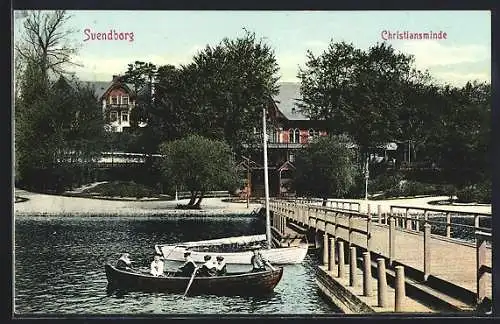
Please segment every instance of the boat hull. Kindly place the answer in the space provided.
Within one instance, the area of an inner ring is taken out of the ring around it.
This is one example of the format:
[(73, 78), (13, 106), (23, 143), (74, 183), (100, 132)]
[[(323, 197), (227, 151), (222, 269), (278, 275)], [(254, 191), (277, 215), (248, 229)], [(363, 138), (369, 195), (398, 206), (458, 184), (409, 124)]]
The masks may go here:
[[(190, 287), (189, 291), (189, 295), (210, 294), (224, 296), (256, 296), (271, 293), (282, 278), (283, 268), (279, 267), (277, 269), (258, 272), (251, 272), (228, 274), (223, 276), (209, 277), (195, 277)], [(162, 277), (157, 277), (144, 273), (136, 273), (120, 270), (110, 264), (105, 264), (105, 270), (109, 285), (116, 289), (151, 292), (184, 293), (190, 280), (190, 277), (178, 277), (172, 275), (175, 273), (166, 273), (170, 276)]]
[[(251, 251), (233, 252), (216, 252), (196, 251), (196, 247), (189, 248), (172, 245), (166, 245), (159, 248), (165, 260), (174, 261), (184, 261), (184, 253), (187, 249), (191, 252), (191, 256), (194, 261), (198, 263), (204, 263), (204, 255), (211, 255), (212, 257), (223, 256), (226, 264), (239, 264), (250, 265), (253, 252)], [(307, 254), (308, 248), (308, 244), (302, 244), (298, 246), (277, 248), (265, 249), (261, 249), (262, 256), (272, 264), (282, 265), (287, 264), (298, 264), (304, 261)]]

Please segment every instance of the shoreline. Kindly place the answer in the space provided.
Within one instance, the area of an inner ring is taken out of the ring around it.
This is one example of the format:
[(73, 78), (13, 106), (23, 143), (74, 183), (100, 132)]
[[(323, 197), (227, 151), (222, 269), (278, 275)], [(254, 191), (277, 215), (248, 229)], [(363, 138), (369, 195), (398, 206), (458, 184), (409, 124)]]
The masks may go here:
[[(175, 209), (176, 205), (188, 203), (189, 199), (173, 200), (109, 200), (79, 197), (74, 197), (44, 194), (29, 192), (24, 190), (16, 189), (14, 196), (25, 199), (21, 202), (14, 203), (14, 216), (26, 217), (61, 216), (77, 216), (94, 217), (98, 216), (129, 217), (226, 217), (230, 216), (241, 217), (256, 217), (263, 205), (259, 203), (250, 203), (248, 209), (245, 202), (227, 202), (225, 198), (205, 198), (202, 203), (202, 209), (198, 210)], [(491, 215), (491, 206), (477, 205), (434, 205), (429, 202), (448, 198), (444, 196), (436, 196), (432, 197), (408, 198), (392, 200), (337, 199), (330, 200), (359, 203), (361, 212), (366, 212), (369, 203), (373, 212), (379, 204), (382, 212), (389, 212), (390, 205), (407, 206), (411, 208), (421, 208), (438, 209), (443, 211), (469, 213), (483, 213)], [(314, 203), (311, 205), (320, 205), (320, 203)]]
[(79, 197), (74, 197), (36, 193), (18, 189), (16, 189), (15, 196), (22, 197), (28, 200), (14, 204), (14, 216), (26, 217), (63, 216), (69, 217), (74, 216), (96, 217), (100, 216), (127, 217), (166, 217), (171, 216), (175, 217), (182, 216), (212, 217), (221, 216), (252, 217), (256, 216), (262, 205), (253, 203), (247, 208), (245, 203), (222, 202), (222, 198), (205, 198), (202, 203), (202, 209), (196, 210), (175, 209), (177, 204), (186, 204), (190, 199), (174, 200), (137, 200), (133, 201), (129, 200), (109, 200)]

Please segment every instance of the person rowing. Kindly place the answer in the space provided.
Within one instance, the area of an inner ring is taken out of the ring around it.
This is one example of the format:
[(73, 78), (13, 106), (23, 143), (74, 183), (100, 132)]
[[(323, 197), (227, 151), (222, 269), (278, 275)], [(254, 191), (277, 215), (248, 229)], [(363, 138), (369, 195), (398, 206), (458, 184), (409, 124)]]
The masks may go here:
[(273, 270), (274, 270), (274, 268), (270, 263), (270, 262), (263, 257), (262, 254), (258, 248), (254, 248), (253, 250), (253, 254), (251, 260), (252, 267), (252, 272), (256, 272), (265, 271), (267, 270), (266, 267), (267, 266)]
[(195, 262), (191, 256), (191, 251), (185, 251), (184, 253), (184, 257), (185, 263), (181, 266), (179, 268), (180, 272), (180, 276), (185, 277), (190, 277), (193, 273), (197, 267), (196, 263)]

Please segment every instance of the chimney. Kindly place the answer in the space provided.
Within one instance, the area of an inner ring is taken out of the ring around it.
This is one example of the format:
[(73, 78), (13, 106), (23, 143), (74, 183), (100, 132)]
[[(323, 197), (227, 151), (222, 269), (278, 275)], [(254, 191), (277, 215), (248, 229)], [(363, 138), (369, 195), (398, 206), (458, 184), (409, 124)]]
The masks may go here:
[(113, 82), (117, 82), (121, 81), (120, 78), (121, 80), (121, 76), (119, 75), (113, 75), (113, 79), (112, 80)]

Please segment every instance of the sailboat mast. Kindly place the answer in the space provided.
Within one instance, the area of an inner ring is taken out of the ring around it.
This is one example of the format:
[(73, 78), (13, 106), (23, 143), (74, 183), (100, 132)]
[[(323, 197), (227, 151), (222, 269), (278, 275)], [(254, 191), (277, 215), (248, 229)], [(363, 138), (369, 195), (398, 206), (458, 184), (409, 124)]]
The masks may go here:
[(267, 248), (270, 249), (271, 247), (271, 224), (270, 220), (269, 199), (269, 189), (268, 168), (267, 145), (266, 117), (266, 106), (263, 109), (263, 140), (264, 162), (264, 176), (265, 198), (265, 202), (266, 224), (266, 230)]

